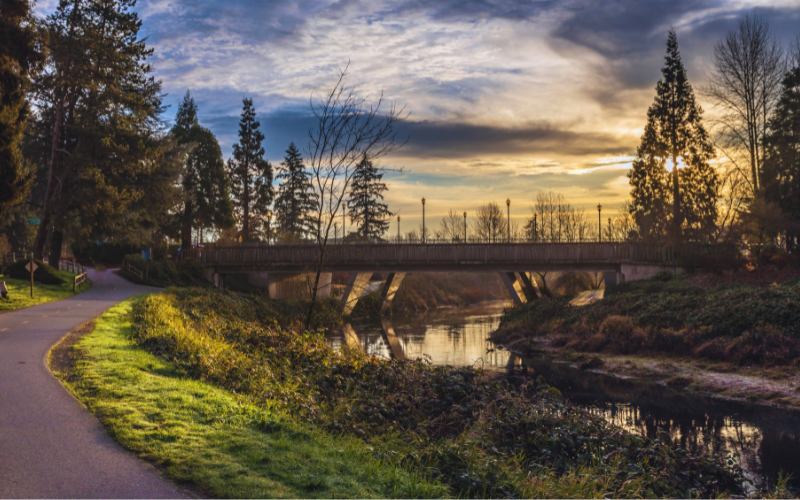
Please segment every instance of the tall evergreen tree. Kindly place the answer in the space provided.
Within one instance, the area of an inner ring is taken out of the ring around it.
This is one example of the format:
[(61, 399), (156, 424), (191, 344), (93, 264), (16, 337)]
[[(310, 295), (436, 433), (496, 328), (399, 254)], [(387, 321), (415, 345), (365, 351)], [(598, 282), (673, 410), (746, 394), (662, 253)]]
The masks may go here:
[(278, 227), (282, 237), (289, 239), (301, 238), (305, 234), (314, 233), (316, 227), (309, 215), (316, 209), (317, 197), (310, 180), (310, 173), (306, 170), (299, 152), (295, 144), (290, 143), (276, 179), (281, 181), (274, 205)]
[(234, 224), (232, 202), (230, 198), (230, 180), (226, 172), (221, 150), (215, 137), (211, 131), (199, 125), (197, 117), (197, 107), (188, 90), (178, 109), (172, 132), (178, 144), (187, 145), (190, 149), (186, 155), (182, 171), (182, 184), (183, 204), (180, 219), (182, 247), (191, 247), (191, 237), (193, 228), (198, 227), (203, 228), (207, 227), (226, 228)]
[[(701, 120), (702, 110), (697, 104), (680, 57), (676, 33), (670, 29), (667, 45), (667, 53), (661, 79), (657, 82), (655, 100), (648, 111), (648, 119), (633, 168), (629, 173), (632, 199), (631, 211), (644, 239), (661, 238), (668, 235), (676, 242), (685, 238), (701, 239), (712, 234), (716, 221), (716, 203), (719, 181), (709, 162), (714, 156), (714, 149)], [(668, 161), (673, 171), (668, 172)]]
[(259, 234), (258, 220), (263, 223), (274, 196), (272, 165), (263, 158), (264, 152), (262, 145), (265, 136), (259, 129), (261, 124), (257, 121), (252, 99), (244, 98), (243, 103), (243, 109), (240, 122), (239, 143), (233, 146), (233, 157), (228, 162), (228, 171), (231, 181), (231, 190), (234, 202), (234, 209), (241, 227), (241, 237), (246, 241), (255, 240)]
[[(139, 202), (148, 198), (145, 191), (151, 179), (168, 180), (174, 174), (171, 161), (165, 161), (173, 142), (163, 134), (161, 83), (152, 77), (152, 69), (147, 60), (153, 53), (139, 37), (141, 22), (134, 10), (136, 0), (61, 0), (54, 14), (47, 19), (48, 58), (46, 68), (36, 83), (41, 119), (47, 122), (51, 131), (50, 163), (42, 217), (33, 252), (41, 257), (48, 231), (52, 229), (51, 258), (57, 262), (60, 255), (60, 240), (66, 227), (73, 226), (80, 236), (88, 238), (112, 237), (120, 241), (141, 239), (144, 234), (141, 222), (150, 219)], [(171, 207), (149, 205), (149, 211), (167, 210)]]
[(31, 2), (27, 0), (3, 0), (0, 4), (0, 217), (10, 210), (12, 206), (22, 201), (27, 195), (33, 178), (27, 167), (20, 152), (20, 144), (28, 118), (29, 109), (26, 95), (30, 86), (30, 72), (34, 70), (41, 58), (36, 45), (36, 35), (33, 16), (31, 12)]
[(385, 233), (389, 226), (389, 217), (393, 216), (386, 204), (379, 201), (384, 199), (383, 193), (388, 188), (382, 181), (383, 174), (373, 165), (372, 161), (365, 158), (357, 164), (352, 178), (348, 204), (351, 222), (358, 225), (357, 235), (363, 239), (379, 238)]
[(800, 247), (800, 67), (795, 67), (785, 76), (776, 110), (770, 124), (772, 132), (766, 139), (764, 170), (764, 195), (766, 200), (777, 204), (792, 223), (786, 230), (786, 239), (788, 248), (795, 253)]

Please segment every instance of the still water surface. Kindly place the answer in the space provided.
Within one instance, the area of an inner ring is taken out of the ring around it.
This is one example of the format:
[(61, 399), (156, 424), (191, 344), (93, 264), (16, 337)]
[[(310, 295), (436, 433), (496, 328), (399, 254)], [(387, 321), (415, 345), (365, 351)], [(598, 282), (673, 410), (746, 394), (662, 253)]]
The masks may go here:
[(544, 376), (547, 381), (575, 403), (630, 431), (653, 437), (660, 431), (667, 431), (674, 444), (696, 453), (712, 453), (722, 456), (732, 455), (742, 466), (750, 478), (758, 482), (774, 483), (781, 471), (794, 477), (793, 486), (800, 485), (800, 413), (778, 409), (719, 400), (668, 388), (660, 385), (621, 379), (600, 374), (586, 372), (542, 358), (521, 359), (495, 347), (487, 338), (499, 323), (504, 303), (492, 303), (478, 309), (463, 311), (448, 311), (407, 323), (354, 324), (346, 335), (330, 339), (336, 348), (346, 342), (357, 343), (368, 353), (383, 357), (428, 358), (434, 365), (481, 366), (490, 370), (507, 371), (516, 376)]

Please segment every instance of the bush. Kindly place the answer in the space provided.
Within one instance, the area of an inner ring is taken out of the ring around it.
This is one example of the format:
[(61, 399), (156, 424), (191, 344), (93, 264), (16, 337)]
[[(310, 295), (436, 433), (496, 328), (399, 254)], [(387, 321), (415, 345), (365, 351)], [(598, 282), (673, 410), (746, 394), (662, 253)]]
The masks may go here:
[[(58, 270), (46, 264), (40, 260), (34, 260), (38, 267), (34, 273), (34, 281), (42, 284), (53, 285), (60, 285), (66, 282), (61, 276)], [(13, 279), (30, 280), (30, 272), (24, 267), (31, 261), (18, 261), (13, 264), (9, 265), (5, 274)]]

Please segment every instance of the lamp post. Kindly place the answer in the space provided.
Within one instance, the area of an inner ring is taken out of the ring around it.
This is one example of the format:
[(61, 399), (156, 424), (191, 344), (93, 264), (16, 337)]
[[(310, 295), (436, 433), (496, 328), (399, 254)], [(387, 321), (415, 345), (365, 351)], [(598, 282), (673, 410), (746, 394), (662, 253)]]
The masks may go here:
[(598, 240), (600, 242), (602, 242), (602, 236), (601, 217), (601, 213), (602, 207), (599, 203), (597, 207), (598, 213), (598, 231), (599, 229)]
[(425, 205), (426, 201), (424, 197), (423, 197), (421, 201), (422, 203), (422, 225), (423, 223), (422, 232), (422, 240), (424, 244), (426, 241), (425, 220)]
[(343, 213), (343, 230), (342, 241), (344, 244), (344, 240), (346, 233), (346, 203), (342, 203)]
[(466, 210), (463, 214), (464, 220), (464, 243), (467, 243), (467, 214)]
[(338, 237), (338, 222), (334, 222), (335, 238), (334, 240), (335, 242)]
[(612, 235), (611, 230), (612, 220), (609, 216), (608, 220), (609, 236), (609, 242), (610, 240)]
[(506, 201), (507, 207), (507, 242), (510, 243), (510, 200), (508, 197)]
[(538, 242), (538, 234), (537, 215), (539, 214), (534, 214), (533, 226), (533, 230), (534, 242)]
[(397, 215), (397, 238), (398, 244), (400, 241), (400, 237), (401, 233), (400, 230), (400, 226), (401, 216), (399, 215)]

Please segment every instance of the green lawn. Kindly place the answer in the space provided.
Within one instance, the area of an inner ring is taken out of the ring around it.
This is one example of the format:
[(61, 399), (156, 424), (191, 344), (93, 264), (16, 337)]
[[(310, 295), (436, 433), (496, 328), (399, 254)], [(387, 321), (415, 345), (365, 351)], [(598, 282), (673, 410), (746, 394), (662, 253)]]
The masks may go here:
[(355, 438), (334, 436), (265, 409), (253, 406), (231, 393), (201, 381), (192, 380), (176, 365), (150, 354), (132, 341), (128, 313), (132, 304), (128, 301), (111, 309), (98, 319), (94, 331), (81, 339), (75, 346), (81, 354), (69, 373), (56, 374), (85, 405), (99, 417), (113, 437), (125, 447), (160, 467), (177, 482), (192, 485), (204, 495), (235, 498), (254, 497), (324, 497), (440, 497), (447, 494), (446, 488), (375, 458), (373, 450)]
[[(34, 298), (30, 298), (30, 281), (11, 278), (0, 275), (0, 281), (4, 281), (9, 291), (9, 301), (0, 299), (0, 312), (15, 310), (39, 304), (67, 298), (77, 294), (72, 292), (73, 277), (77, 274), (67, 271), (62, 270), (58, 271), (67, 283), (60, 285), (45, 285), (38, 283), (34, 283)], [(90, 281), (88, 280), (76, 290), (80, 293), (88, 289), (91, 285)]]

